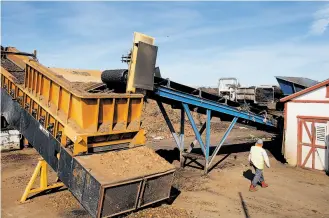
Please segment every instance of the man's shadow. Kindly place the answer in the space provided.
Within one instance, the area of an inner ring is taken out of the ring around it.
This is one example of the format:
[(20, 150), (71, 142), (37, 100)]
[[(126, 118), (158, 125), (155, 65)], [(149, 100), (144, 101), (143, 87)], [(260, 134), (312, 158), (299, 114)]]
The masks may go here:
[(251, 181), (253, 180), (255, 174), (253, 173), (251, 169), (249, 169), (243, 172), (243, 176), (247, 179)]

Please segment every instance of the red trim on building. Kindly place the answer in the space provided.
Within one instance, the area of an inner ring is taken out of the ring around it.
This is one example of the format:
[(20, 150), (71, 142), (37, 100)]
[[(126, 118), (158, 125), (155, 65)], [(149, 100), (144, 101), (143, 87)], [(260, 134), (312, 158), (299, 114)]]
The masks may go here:
[(299, 96), (314, 90), (324, 86), (328, 86), (329, 84), (329, 79), (326, 80), (315, 85), (300, 91), (290, 95), (281, 99), (280, 98), (280, 102), (285, 102), (291, 100), (291, 99)]
[(326, 98), (329, 98), (329, 85), (327, 85), (326, 88)]
[(311, 148), (312, 152), (312, 169), (315, 169), (315, 154), (316, 150), (315, 145), (315, 137), (316, 139), (315, 134), (316, 134), (315, 131), (315, 121), (313, 121), (311, 125), (312, 134), (311, 138), (312, 146)]
[(291, 100), (291, 102), (300, 103), (328, 103), (329, 105), (329, 100)]
[(305, 121), (301, 121), (306, 131), (309, 138), (311, 139), (312, 137), (311, 133)]
[[(324, 117), (304, 116), (297, 116), (298, 123), (297, 136), (297, 165), (303, 168), (306, 168), (306, 163), (310, 160), (311, 167), (309, 168), (314, 169), (315, 169), (315, 165), (316, 149), (327, 149), (327, 145), (317, 145), (315, 142), (316, 139), (315, 134), (316, 134), (315, 127), (315, 123), (320, 123), (324, 122), (329, 121), (329, 117)], [(306, 135), (309, 139), (311, 143), (303, 143), (302, 140), (302, 132), (303, 128), (305, 129), (307, 133)], [(302, 154), (303, 146), (305, 146), (310, 147), (309, 151), (304, 159), (302, 159)], [(306, 122), (311, 122), (311, 131), (306, 124)]]
[(288, 108), (287, 106), (289, 105), (285, 104), (284, 105), (284, 121), (283, 134), (282, 132), (283, 136), (282, 149), (281, 151), (284, 155), (285, 153), (285, 148), (286, 142), (285, 144), (286, 137), (287, 121), (287, 112)]
[[(326, 149), (327, 147), (328, 146), (318, 145), (314, 145), (315, 148)], [(306, 146), (313, 147), (313, 145), (312, 144), (304, 143), (301, 145)]]
[(310, 116), (297, 116), (297, 118), (304, 119), (314, 119), (319, 121), (322, 120), (320, 121), (324, 120), (329, 121), (329, 117), (324, 117)]
[(297, 165), (300, 166), (302, 165), (301, 155), (302, 143), (301, 144), (302, 138), (302, 131), (301, 133), (302, 128), (302, 124), (301, 119), (300, 120), (297, 116)]

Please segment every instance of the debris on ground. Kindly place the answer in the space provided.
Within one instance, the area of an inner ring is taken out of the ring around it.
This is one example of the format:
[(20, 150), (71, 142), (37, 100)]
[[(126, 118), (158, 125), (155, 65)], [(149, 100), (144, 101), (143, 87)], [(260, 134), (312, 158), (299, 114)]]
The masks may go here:
[(172, 218), (192, 218), (193, 216), (186, 211), (186, 210), (182, 208), (178, 208), (171, 206), (164, 205), (166, 206), (162, 206), (154, 208), (148, 208), (129, 215), (126, 218)]

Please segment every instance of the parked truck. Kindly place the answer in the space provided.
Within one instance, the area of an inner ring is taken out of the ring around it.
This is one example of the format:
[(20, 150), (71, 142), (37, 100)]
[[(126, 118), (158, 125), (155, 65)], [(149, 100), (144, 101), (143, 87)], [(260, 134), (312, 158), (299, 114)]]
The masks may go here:
[(21, 148), (21, 136), (19, 131), (11, 127), (6, 121), (2, 115), (1, 118), (1, 122), (0, 141), (0, 150), (3, 151), (7, 151), (16, 150)]
[(273, 86), (264, 85), (260, 86), (253, 86), (245, 87), (241, 86), (237, 78), (229, 77), (231, 78), (221, 78), (219, 79), (218, 88), (219, 95), (229, 100), (239, 102), (243, 102), (255, 105), (267, 106), (267, 105), (275, 103), (275, 87)]

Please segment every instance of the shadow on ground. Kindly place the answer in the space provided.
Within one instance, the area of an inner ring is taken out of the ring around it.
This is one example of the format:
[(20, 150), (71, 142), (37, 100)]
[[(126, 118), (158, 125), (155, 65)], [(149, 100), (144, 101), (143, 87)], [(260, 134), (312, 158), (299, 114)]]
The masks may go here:
[(245, 217), (248, 218), (250, 217), (246, 203), (244, 200), (241, 192), (239, 192), (239, 196), (240, 198), (241, 204)]
[(244, 177), (249, 180), (252, 181), (254, 177), (254, 174), (251, 169), (249, 169), (245, 171), (244, 170), (243, 175)]
[[(216, 162), (212, 163), (212, 165), (209, 170), (210, 171), (215, 168), (227, 158), (234, 153), (249, 152), (251, 147), (254, 145), (254, 142), (250, 142), (246, 143), (241, 143), (237, 144), (223, 145), (220, 149), (217, 155), (226, 155)], [(264, 142), (264, 148), (268, 150), (269, 154), (273, 156), (276, 160), (282, 163), (287, 163), (281, 151), (282, 149), (282, 137), (278, 136), (277, 137), (273, 137), (271, 141)], [(178, 148), (174, 148), (173, 150), (160, 149), (156, 151), (159, 155), (165, 159), (170, 163), (172, 163), (176, 160), (179, 161), (180, 152)], [(192, 158), (188, 157), (190, 158), (185, 158), (184, 165), (185, 166), (193, 167), (194, 168), (203, 170), (204, 168), (205, 161), (197, 158)], [(202, 156), (203, 154), (201, 148), (193, 148), (191, 153), (197, 154)], [(212, 146), (209, 151), (211, 155), (216, 147)]]
[(47, 195), (55, 193), (60, 192), (67, 190), (67, 188), (65, 187), (59, 187), (57, 188), (49, 189), (38, 193), (30, 196), (30, 197), (27, 198), (27, 200), (31, 200), (32, 199), (40, 196)]

